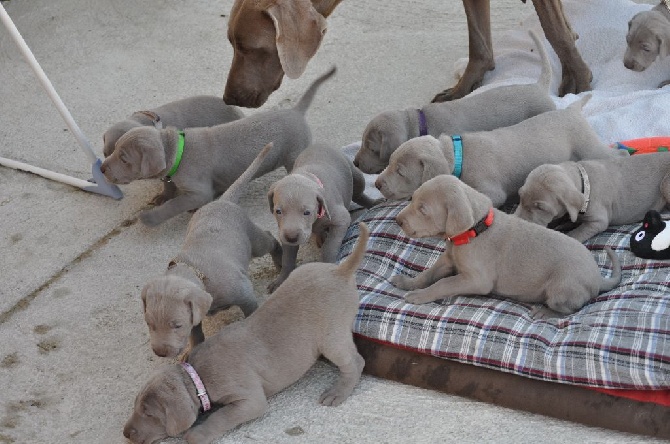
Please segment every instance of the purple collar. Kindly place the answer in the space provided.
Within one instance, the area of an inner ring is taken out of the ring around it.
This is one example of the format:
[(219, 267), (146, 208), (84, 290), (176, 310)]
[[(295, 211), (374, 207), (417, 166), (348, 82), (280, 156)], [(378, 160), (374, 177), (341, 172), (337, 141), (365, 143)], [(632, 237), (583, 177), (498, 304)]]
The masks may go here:
[(417, 109), (418, 113), (419, 123), (419, 130), (420, 136), (424, 136), (428, 135), (428, 131), (426, 117), (424, 113), (421, 109)]
[(180, 364), (190, 377), (196, 387), (197, 395), (200, 399), (202, 406), (204, 412), (205, 412), (211, 409), (211, 405), (210, 400), (203, 383), (196, 371), (189, 363), (185, 362), (181, 362)]

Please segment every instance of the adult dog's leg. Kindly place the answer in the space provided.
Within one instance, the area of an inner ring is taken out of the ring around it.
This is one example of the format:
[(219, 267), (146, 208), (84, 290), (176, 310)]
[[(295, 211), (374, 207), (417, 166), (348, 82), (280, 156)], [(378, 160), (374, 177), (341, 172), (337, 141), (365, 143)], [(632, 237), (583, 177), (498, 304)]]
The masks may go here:
[(561, 0), (532, 0), (546, 37), (561, 61), (562, 71), (562, 80), (558, 92), (560, 96), (570, 93), (577, 94), (591, 89), (592, 74), (576, 48), (575, 42), (578, 37), (572, 30), (563, 11)]
[(490, 0), (463, 0), (467, 20), (469, 39), (469, 59), (468, 64), (462, 77), (454, 87), (445, 90), (435, 96), (432, 102), (442, 102), (461, 98), (480, 86), (484, 75), (486, 71), (494, 69), (495, 65), (493, 57), (493, 52), (490, 21)]

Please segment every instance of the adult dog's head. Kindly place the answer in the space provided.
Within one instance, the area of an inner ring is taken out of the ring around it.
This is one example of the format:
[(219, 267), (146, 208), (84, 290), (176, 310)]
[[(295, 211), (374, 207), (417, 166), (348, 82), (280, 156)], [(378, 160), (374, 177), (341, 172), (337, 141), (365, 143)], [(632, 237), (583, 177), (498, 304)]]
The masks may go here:
[[(233, 58), (226, 85), (223, 99), (227, 104), (255, 108), (264, 104), (270, 94), (280, 87), (284, 74), (293, 79), (298, 78), (304, 71), (308, 62), (318, 49), (326, 29), (326, 22), (323, 11), (317, 11), (310, 0), (236, 0), (232, 8), (228, 25), (228, 38), (234, 50)], [(328, 15), (339, 1), (321, 1), (329, 6), (318, 5)]]

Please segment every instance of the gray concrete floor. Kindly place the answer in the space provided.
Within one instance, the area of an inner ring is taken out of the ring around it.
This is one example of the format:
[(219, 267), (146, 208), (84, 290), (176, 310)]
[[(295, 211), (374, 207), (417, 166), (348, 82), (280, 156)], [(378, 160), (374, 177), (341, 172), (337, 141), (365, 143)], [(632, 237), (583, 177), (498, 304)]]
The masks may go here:
[[(152, 371), (167, 362), (152, 355), (141, 313), (140, 290), (148, 278), (160, 274), (181, 243), (189, 215), (181, 215), (152, 230), (137, 222), (136, 216), (160, 187), (159, 182), (141, 181), (122, 187), (125, 197), (118, 201), (0, 166), (0, 339), (0, 443), (123, 443), (122, 428), (131, 411), (135, 395)], [(232, 0), (159, 0), (140, 2), (132, 0), (14, 0), (2, 2), (80, 126), (102, 157), (101, 137), (107, 127), (135, 111), (194, 94), (221, 94), (233, 51), (224, 36)], [(359, 139), (369, 119), (382, 110), (425, 104), (437, 92), (454, 83), (453, 62), (467, 55), (466, 25), (461, 3), (432, 0), (344, 1), (332, 15), (323, 45), (300, 80), (287, 80), (262, 109), (268, 109), (294, 102), (314, 78), (336, 63), (339, 74), (321, 88), (307, 116), (315, 138), (343, 146)], [(218, 443), (259, 442), (286, 443), (432, 442), (649, 442), (644, 438), (582, 426), (364, 376), (351, 398), (338, 408), (320, 407), (316, 399), (337, 374), (332, 366), (320, 361), (301, 381), (271, 399), (267, 414), (226, 434)], [(90, 177), (90, 164), (4, 29), (0, 29), (0, 155), (85, 179)], [(533, 13), (532, 5), (513, 0), (492, 1), (494, 36), (515, 26), (523, 15)], [(277, 172), (253, 182), (243, 204), (260, 224), (275, 229), (264, 198), (268, 185), (283, 173)], [(253, 262), (251, 273), (261, 301), (274, 272), (267, 257)], [(209, 332), (241, 316), (233, 309), (209, 321)]]

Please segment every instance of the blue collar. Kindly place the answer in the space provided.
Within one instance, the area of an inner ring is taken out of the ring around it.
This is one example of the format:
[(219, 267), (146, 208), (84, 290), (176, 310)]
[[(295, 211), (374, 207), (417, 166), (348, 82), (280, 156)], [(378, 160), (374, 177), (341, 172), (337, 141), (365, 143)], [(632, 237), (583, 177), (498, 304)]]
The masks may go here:
[(452, 174), (458, 178), (460, 178), (462, 170), (463, 152), (462, 139), (460, 135), (451, 135), (452, 140), (454, 149), (454, 169)]
[(424, 136), (428, 135), (427, 121), (426, 118), (425, 113), (421, 110), (423, 109), (417, 109), (418, 113), (419, 123), (419, 130), (420, 136)]

